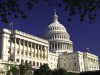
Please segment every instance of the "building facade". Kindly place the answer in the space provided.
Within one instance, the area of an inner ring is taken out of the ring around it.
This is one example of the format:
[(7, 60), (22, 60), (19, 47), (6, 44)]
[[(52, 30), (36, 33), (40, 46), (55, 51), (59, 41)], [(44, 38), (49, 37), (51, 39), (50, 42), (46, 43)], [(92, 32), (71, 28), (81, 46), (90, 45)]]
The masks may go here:
[(70, 36), (67, 31), (65, 27), (58, 21), (58, 17), (56, 13), (57, 12), (54, 12), (53, 21), (47, 28), (47, 30), (45, 34), (44, 39), (40, 38), (24, 32), (17, 30), (12, 31), (5, 28), (0, 31), (0, 62), (5, 64), (7, 62), (11, 61), (16, 64), (17, 63), (27, 63), (31, 64), (33, 68), (38, 69), (41, 65), (46, 64), (50, 65), (49, 66), (52, 70), (54, 69), (63, 68), (67, 71), (74, 72), (79, 72), (88, 71), (99, 70), (99, 65), (98, 56), (95, 55), (87, 52), (82, 52), (78, 51), (74, 52), (73, 49), (73, 43), (70, 39)]
[(67, 71), (72, 72), (81, 72), (88, 71), (99, 70), (99, 65), (98, 67), (99, 63), (98, 60), (98, 56), (95, 55), (87, 52), (85, 52), (75, 51), (77, 52), (67, 53), (59, 56), (59, 68), (63, 68)]

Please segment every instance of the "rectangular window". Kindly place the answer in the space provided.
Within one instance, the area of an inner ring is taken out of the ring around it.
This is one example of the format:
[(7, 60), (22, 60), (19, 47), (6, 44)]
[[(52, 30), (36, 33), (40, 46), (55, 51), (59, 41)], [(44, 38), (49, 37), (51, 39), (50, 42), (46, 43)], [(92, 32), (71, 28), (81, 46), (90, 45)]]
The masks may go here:
[(76, 66), (76, 63), (74, 63), (74, 66)]
[(19, 54), (19, 50), (17, 50), (17, 54)]

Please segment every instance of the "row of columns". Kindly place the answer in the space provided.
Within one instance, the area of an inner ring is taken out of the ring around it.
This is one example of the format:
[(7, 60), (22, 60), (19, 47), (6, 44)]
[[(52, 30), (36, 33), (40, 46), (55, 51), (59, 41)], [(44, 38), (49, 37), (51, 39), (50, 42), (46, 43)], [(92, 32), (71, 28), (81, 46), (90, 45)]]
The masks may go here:
[(48, 39), (68, 39), (68, 35), (67, 35), (57, 34), (59, 35), (48, 36)]
[(98, 60), (92, 59), (93, 58), (88, 58), (88, 67), (91, 68), (89, 67), (94, 68), (94, 66), (97, 70), (99, 63), (98, 65)]
[(58, 49), (56, 50), (63, 49), (67, 49), (72, 50), (72, 44), (68, 43), (58, 42), (53, 42), (55, 43), (50, 43), (50, 50), (55, 50)]
[[(14, 44), (15, 56), (17, 52), (17, 48), (19, 51), (19, 54), (21, 57), (22, 53), (21, 53), (23, 50), (23, 56), (31, 57), (35, 57), (43, 59), (48, 59), (48, 46), (44, 46), (36, 43), (31, 42), (17, 38), (14, 38)], [(17, 42), (18, 44), (18, 48), (16, 46)], [(21, 45), (22, 42), (23, 45)], [(26, 47), (25, 45), (26, 43)], [(27, 52), (27, 56), (26, 54)], [(30, 54), (32, 55), (29, 55)]]

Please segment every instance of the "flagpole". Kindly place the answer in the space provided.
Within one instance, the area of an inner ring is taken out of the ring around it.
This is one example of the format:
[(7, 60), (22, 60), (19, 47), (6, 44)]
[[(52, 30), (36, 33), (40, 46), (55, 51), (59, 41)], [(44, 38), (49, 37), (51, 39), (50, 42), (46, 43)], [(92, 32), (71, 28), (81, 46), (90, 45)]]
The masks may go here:
[(12, 28), (12, 34), (13, 32), (13, 19), (12, 22), (12, 26), (11, 24)]
[(12, 61), (12, 44), (13, 32), (13, 19), (9, 24), (10, 27), (11, 25), (11, 30), (10, 43), (10, 55), (9, 60)]

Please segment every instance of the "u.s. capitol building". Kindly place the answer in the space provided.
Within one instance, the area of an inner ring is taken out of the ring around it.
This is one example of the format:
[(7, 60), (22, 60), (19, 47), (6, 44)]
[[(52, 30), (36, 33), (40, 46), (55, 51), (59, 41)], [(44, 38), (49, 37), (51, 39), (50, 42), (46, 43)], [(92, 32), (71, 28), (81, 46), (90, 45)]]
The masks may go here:
[(4, 64), (9, 62), (9, 64), (24, 63), (28, 63), (32, 65), (34, 67), (32, 68), (38, 69), (41, 65), (46, 64), (48, 64), (51, 69), (54, 69), (63, 68), (67, 71), (74, 72), (81, 72), (88, 71), (99, 70), (99, 65), (98, 56), (95, 55), (88, 52), (75, 51), (74, 53), (73, 48), (73, 43), (70, 39), (70, 35), (68, 33), (66, 29), (63, 25), (59, 23), (57, 15), (55, 11), (53, 18), (53, 21), (47, 28), (46, 32), (44, 36), (44, 39), (40, 38), (24, 32), (17, 30), (12, 31), (5, 28), (1, 30), (0, 31), (0, 65), (0, 70), (4, 69)]

